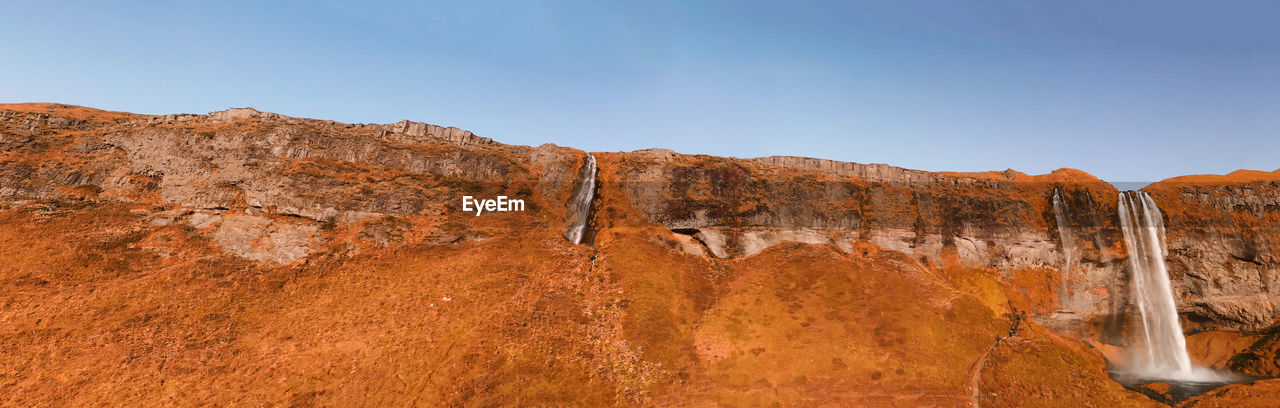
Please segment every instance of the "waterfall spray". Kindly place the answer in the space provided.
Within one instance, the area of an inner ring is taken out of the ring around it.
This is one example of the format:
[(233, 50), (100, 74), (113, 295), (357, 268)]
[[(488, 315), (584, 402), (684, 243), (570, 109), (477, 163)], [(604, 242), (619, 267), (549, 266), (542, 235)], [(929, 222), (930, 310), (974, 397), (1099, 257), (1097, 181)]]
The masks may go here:
[(1161, 212), (1147, 192), (1127, 191), (1120, 194), (1118, 207), (1121, 224), (1128, 253), (1133, 292), (1141, 318), (1140, 324), (1144, 343), (1141, 350), (1136, 350), (1130, 370), (1135, 374), (1150, 378), (1193, 379), (1193, 372), (1179, 320), (1165, 261), (1167, 250)]
[(570, 203), (569, 211), (570, 225), (564, 234), (565, 238), (576, 244), (580, 244), (584, 241), (588, 227), (592, 202), (595, 196), (596, 178), (598, 169), (596, 161), (592, 155), (588, 154), (581, 183), (576, 190), (575, 194)]
[(1063, 297), (1066, 297), (1068, 286), (1068, 279), (1072, 269), (1073, 263), (1077, 253), (1074, 239), (1068, 221), (1068, 207), (1059, 190), (1055, 188), (1052, 200), (1058, 230), (1063, 249), (1064, 261), (1064, 270), (1061, 272), (1062, 276), (1062, 289)]

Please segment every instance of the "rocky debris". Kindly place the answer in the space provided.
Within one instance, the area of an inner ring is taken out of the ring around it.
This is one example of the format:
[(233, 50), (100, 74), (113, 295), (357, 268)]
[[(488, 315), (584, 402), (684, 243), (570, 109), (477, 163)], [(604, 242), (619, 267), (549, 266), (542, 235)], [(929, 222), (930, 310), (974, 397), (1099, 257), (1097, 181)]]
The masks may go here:
[(403, 120), (394, 124), (380, 126), (384, 132), (378, 136), (383, 137), (390, 137), (400, 141), (407, 141), (419, 142), (429, 138), (440, 139), (459, 144), (468, 145), (489, 145), (497, 143), (490, 138), (475, 136), (472, 132), (454, 127), (443, 127), (426, 123)]
[(213, 233), (214, 241), (226, 250), (236, 255), (252, 260), (287, 264), (301, 259), (313, 251), (312, 245), (319, 226), (312, 222), (287, 221), (248, 215), (231, 215), (216, 221), (216, 229)]

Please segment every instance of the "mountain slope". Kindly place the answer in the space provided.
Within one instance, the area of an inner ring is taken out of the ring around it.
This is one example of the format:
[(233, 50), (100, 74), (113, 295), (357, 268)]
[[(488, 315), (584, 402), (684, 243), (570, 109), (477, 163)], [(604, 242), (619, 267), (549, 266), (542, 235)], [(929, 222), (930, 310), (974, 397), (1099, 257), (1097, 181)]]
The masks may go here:
[[(600, 167), (590, 246), (565, 241), (567, 203), (582, 173), (587, 153), (555, 146), (510, 146), (457, 129), (410, 122), (376, 126), (294, 118), (242, 108), (202, 115), (146, 116), (51, 104), (0, 105), (0, 310), (0, 400), (6, 405), (527, 405), (966, 405), (1017, 405), (1023, 398), (1067, 399), (1075, 405), (1145, 405), (1151, 401), (1108, 380), (1101, 354), (1076, 340), (1102, 341), (1131, 313), (1122, 302), (1125, 254), (1114, 220), (1116, 190), (1081, 171), (1066, 169), (1047, 175), (931, 173), (885, 166), (782, 157), (743, 159), (680, 155), (660, 150), (594, 154)], [(1255, 244), (1251, 257), (1178, 250), (1220, 211), (1187, 205), (1157, 185), (1150, 189), (1170, 218), (1171, 262), (1199, 262), (1209, 269), (1174, 276), (1188, 321), (1231, 327), (1259, 327), (1274, 310), (1268, 303), (1233, 310), (1227, 300), (1270, 296), (1274, 288), (1242, 279), (1231, 285), (1197, 286), (1194, 276), (1223, 280), (1241, 262), (1256, 266), (1257, 277), (1276, 273), (1269, 246)], [(1251, 180), (1249, 193), (1227, 186), (1188, 185), (1260, 202), (1256, 210), (1230, 213), (1253, 228), (1215, 230), (1224, 240), (1247, 232), (1266, 241), (1273, 182)], [(477, 214), (459, 208), (464, 196), (522, 198), (526, 211)], [(1057, 193), (1074, 209), (1065, 220), (1081, 249), (1066, 260), (1051, 199)], [(1009, 332), (1018, 314), (1029, 313), (1012, 338)]]

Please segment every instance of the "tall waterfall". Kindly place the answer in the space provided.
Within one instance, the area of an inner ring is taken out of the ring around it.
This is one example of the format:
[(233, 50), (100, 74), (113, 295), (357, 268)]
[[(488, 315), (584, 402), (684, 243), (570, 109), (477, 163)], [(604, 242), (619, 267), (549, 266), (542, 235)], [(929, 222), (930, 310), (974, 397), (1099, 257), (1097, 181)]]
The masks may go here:
[(1147, 192), (1127, 191), (1120, 194), (1118, 207), (1121, 225), (1129, 257), (1133, 293), (1142, 319), (1140, 323), (1144, 342), (1143, 349), (1135, 350), (1130, 370), (1135, 374), (1150, 378), (1189, 379), (1193, 377), (1192, 368), (1179, 320), (1165, 263), (1167, 252), (1164, 229), (1161, 212)]
[(576, 244), (581, 244), (585, 239), (589, 224), (592, 201), (595, 197), (596, 179), (598, 169), (596, 161), (592, 155), (588, 154), (581, 183), (578, 187), (574, 196), (569, 204), (568, 214), (570, 225), (564, 234), (565, 238)]
[(1072, 269), (1072, 264), (1076, 256), (1077, 251), (1074, 237), (1072, 234), (1071, 228), (1068, 224), (1068, 207), (1059, 190), (1055, 188), (1052, 200), (1054, 211), (1061, 242), (1063, 247), (1064, 263), (1064, 269), (1062, 272), (1062, 289), (1063, 297), (1065, 298), (1067, 291), (1069, 275)]

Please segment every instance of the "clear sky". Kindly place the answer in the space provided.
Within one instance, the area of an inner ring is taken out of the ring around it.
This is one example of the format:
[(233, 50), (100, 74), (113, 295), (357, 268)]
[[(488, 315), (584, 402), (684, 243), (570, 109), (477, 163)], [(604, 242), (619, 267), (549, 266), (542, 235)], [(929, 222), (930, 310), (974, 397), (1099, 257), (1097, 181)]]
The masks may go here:
[(797, 155), (934, 170), (976, 171), (1012, 168), (1033, 174), (1071, 166), (1113, 181), (1157, 180), (1177, 175), (1280, 168), (1280, 1), (766, 1), (470, 1), (350, 3), (323, 1), (235, 2), (13, 2), (0, 8), (0, 102), (51, 101), (142, 113), (201, 113), (246, 105), (294, 116), (381, 123), (407, 119), (461, 127), (506, 143), (537, 145), (549, 142), (598, 152), (661, 147), (683, 152), (743, 157)]

